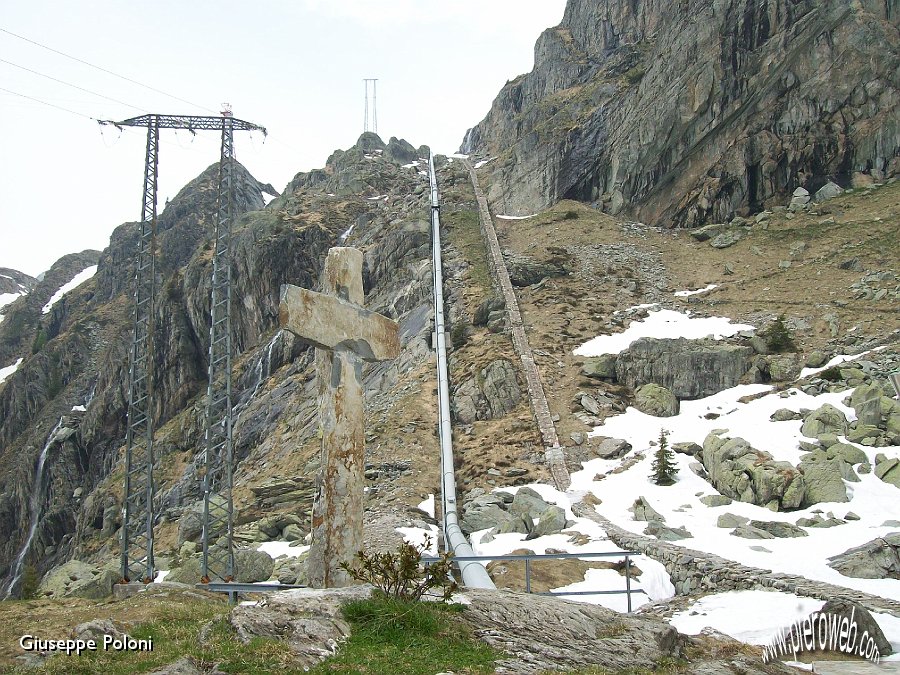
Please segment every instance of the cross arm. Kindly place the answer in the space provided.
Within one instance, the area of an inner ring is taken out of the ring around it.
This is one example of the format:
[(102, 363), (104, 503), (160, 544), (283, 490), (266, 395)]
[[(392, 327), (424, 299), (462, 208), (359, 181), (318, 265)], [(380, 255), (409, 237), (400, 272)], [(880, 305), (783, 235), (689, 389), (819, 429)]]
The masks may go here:
[[(146, 127), (155, 125), (160, 128), (183, 129), (191, 131), (206, 130), (222, 130), (225, 117), (217, 116), (200, 116), (166, 115), (147, 114), (117, 122), (109, 121), (100, 122), (104, 124), (111, 124), (118, 127), (126, 126), (137, 127)], [(266, 128), (240, 119), (229, 117), (235, 131), (260, 131), (266, 134)]]
[(319, 348), (331, 350), (350, 350), (365, 361), (390, 360), (400, 355), (399, 325), (389, 318), (338, 297), (315, 292), (285, 283), (281, 288), (279, 315), (281, 327), (295, 334), (302, 340)]

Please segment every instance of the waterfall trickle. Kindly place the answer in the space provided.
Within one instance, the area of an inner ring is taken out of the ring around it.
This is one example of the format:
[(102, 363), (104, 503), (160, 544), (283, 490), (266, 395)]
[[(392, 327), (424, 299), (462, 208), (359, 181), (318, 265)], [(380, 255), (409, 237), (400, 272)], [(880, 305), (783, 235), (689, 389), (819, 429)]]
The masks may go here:
[(272, 356), (273, 350), (278, 340), (282, 336), (283, 332), (280, 328), (272, 337), (268, 343), (265, 353), (260, 356), (259, 360), (254, 367), (254, 371), (256, 376), (256, 381), (249, 395), (242, 398), (241, 402), (235, 405), (233, 409), (233, 414), (238, 415), (242, 413), (249, 405), (252, 400), (256, 395), (263, 382), (268, 378), (272, 370)]
[(13, 566), (9, 584), (7, 587), (4, 599), (8, 599), (19, 582), (23, 572), (24, 562), (36, 532), (40, 516), (44, 487), (44, 468), (49, 449), (54, 442), (63, 423), (63, 417), (58, 422), (48, 437), (37, 464), (30, 502), (30, 510), (31, 522), (27, 536)]

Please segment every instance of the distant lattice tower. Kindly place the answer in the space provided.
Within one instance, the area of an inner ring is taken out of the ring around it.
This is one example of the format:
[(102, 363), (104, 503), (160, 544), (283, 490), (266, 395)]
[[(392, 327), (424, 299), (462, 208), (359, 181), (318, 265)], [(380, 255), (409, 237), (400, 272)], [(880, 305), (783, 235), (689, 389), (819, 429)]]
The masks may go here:
[(372, 132), (377, 134), (377, 78), (364, 78), (365, 90), (365, 111), (364, 132)]

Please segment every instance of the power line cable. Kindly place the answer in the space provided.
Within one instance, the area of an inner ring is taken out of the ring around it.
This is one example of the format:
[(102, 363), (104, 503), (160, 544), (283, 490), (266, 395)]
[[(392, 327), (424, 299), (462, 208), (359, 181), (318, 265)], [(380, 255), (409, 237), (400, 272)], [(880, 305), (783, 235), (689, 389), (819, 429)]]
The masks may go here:
[(34, 101), (38, 103), (64, 111), (69, 113), (75, 115), (89, 119), (93, 121), (100, 122), (100, 120), (94, 117), (81, 113), (72, 110), (46, 101), (1, 87), (0, 90), (1, 91), (27, 99)]
[(5, 59), (0, 58), (0, 62), (4, 63), (42, 77), (65, 85), (86, 93), (90, 94), (139, 111), (144, 113), (144, 109), (125, 102), (99, 93), (79, 86), (21, 65), (12, 62)]
[(212, 113), (218, 116), (219, 112), (145, 84), (136, 80), (114, 72), (48, 46), (8, 30), (0, 27), (0, 31), (16, 38), (24, 41), (77, 62), (88, 66), (105, 73), (165, 96)]

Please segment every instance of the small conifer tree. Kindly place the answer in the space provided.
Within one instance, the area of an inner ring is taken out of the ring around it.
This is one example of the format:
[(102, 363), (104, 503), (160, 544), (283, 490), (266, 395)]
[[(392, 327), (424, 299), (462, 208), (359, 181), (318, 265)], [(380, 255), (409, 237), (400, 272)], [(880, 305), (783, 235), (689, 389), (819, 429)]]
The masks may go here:
[(674, 453), (668, 445), (668, 430), (661, 429), (659, 439), (659, 446), (655, 454), (655, 458), (652, 465), (653, 472), (652, 479), (655, 484), (666, 486), (671, 485), (675, 483), (678, 469), (675, 463)]

